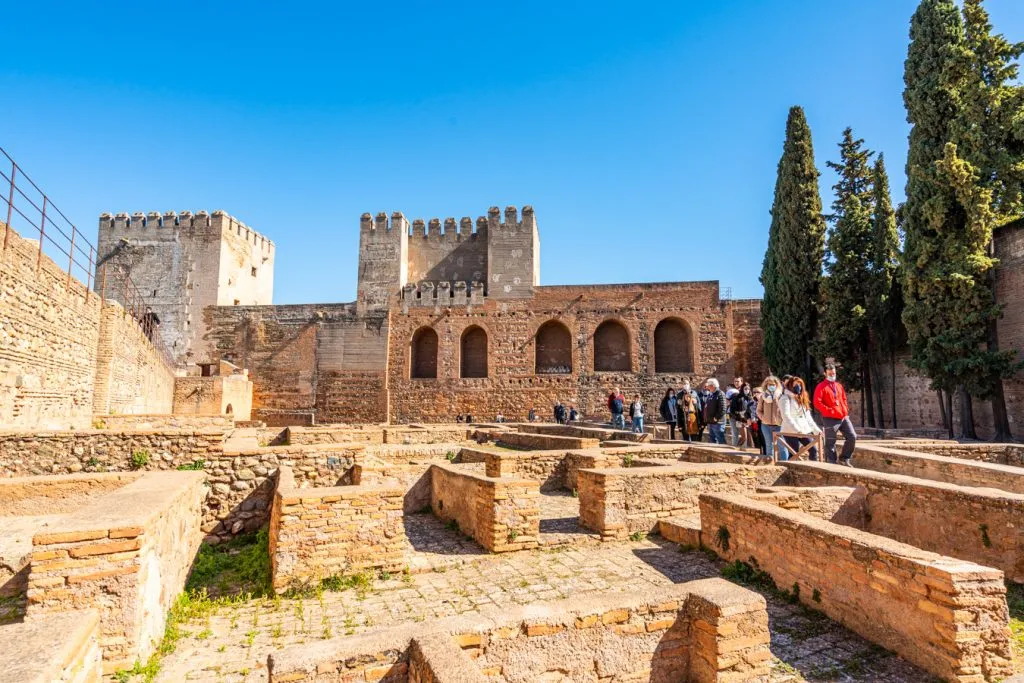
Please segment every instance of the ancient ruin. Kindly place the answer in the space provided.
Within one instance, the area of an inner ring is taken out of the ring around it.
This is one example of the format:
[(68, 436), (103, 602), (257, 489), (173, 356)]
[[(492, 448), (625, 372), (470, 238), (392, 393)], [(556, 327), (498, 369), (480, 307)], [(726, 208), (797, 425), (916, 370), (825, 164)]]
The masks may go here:
[[(8, 204), (0, 262), (0, 357), (5, 377), (0, 425), (0, 676), (20, 681), (516, 682), (653, 681), (1000, 681), (1024, 669), (1024, 446), (935, 440), (909, 430), (869, 433), (857, 444), (855, 468), (801, 460), (779, 461), (730, 446), (674, 441), (657, 421), (636, 434), (605, 423), (604, 398), (612, 385), (653, 398), (684, 379), (764, 374), (755, 301), (722, 300), (717, 282), (560, 286), (539, 285), (539, 233), (533, 208), (490, 210), (485, 218), (408, 223), (401, 213), (361, 217), (358, 301), (342, 304), (271, 306), (274, 244), (223, 212), (103, 215), (97, 249), (70, 223), (51, 227), (22, 204)], [(555, 399), (577, 406), (583, 418), (572, 424), (553, 424), (547, 416)]]

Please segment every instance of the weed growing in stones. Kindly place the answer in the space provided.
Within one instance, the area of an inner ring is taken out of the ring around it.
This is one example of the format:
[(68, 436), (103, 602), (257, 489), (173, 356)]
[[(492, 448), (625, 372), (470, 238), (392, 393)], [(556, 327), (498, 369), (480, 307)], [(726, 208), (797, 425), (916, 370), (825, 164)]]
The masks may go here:
[(457, 459), (457, 454), (453, 451), (448, 451), (446, 454), (446, 458), (449, 462), (453, 462)]
[(724, 551), (728, 553), (730, 546), (730, 540), (731, 536), (727, 527), (723, 525), (719, 527), (716, 533), (716, 545)]
[(629, 537), (631, 541), (636, 542), (643, 541), (646, 537), (646, 533), (642, 531), (637, 531), (632, 533)]
[(985, 548), (989, 548), (993, 545), (988, 532), (988, 524), (980, 524), (979, 527), (981, 538), (982, 543)]
[(148, 450), (144, 449), (133, 451), (129, 464), (132, 470), (138, 470), (144, 468), (150, 461), (150, 454)]
[(234, 595), (245, 593), (263, 597), (271, 594), (269, 542), (268, 530), (264, 528), (254, 532), (240, 535), (226, 543), (215, 546), (207, 544), (201, 545), (185, 588), (190, 591), (206, 590), (211, 596)]
[(180, 471), (199, 471), (204, 470), (205, 466), (205, 461), (201, 459), (196, 459), (192, 463), (179, 465), (176, 469)]

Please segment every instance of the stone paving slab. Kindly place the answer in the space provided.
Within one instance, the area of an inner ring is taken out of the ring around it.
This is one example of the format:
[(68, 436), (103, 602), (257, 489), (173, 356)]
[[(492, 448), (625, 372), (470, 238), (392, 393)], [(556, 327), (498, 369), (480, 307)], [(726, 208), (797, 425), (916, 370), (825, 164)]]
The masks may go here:
[[(680, 552), (677, 545), (655, 538), (632, 543), (605, 544), (598, 547), (563, 547), (482, 557), (473, 561), (424, 573), (393, 576), (375, 582), (367, 591), (324, 592), (316, 597), (300, 599), (258, 599), (220, 609), (209, 618), (186, 624), (176, 650), (165, 658), (157, 681), (165, 683), (184, 681), (265, 682), (267, 653), (281, 647), (407, 623), (416, 623), (451, 615), (477, 612), (484, 605), (508, 606), (562, 599), (591, 592), (656, 591), (670, 584), (720, 575), (721, 563), (699, 552)], [(930, 680), (927, 674), (817, 614), (767, 594), (774, 660), (772, 681), (784, 682), (810, 680), (918, 683)]]

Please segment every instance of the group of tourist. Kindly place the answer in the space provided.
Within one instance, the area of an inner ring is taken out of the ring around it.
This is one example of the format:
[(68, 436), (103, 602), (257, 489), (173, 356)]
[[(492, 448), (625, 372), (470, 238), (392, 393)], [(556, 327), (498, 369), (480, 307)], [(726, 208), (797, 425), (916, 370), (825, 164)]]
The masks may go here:
[[(671, 387), (666, 390), (659, 407), (661, 421), (668, 425), (670, 439), (675, 440), (677, 430), (682, 440), (702, 442), (706, 430), (710, 443), (726, 444), (726, 425), (729, 425), (729, 443), (738, 448), (757, 448), (763, 456), (784, 460), (805, 448), (810, 460), (819, 460), (818, 447), (813, 445), (824, 431), (825, 460), (851, 466), (857, 437), (850, 416), (844, 387), (836, 380), (836, 366), (827, 364), (823, 378), (811, 397), (802, 378), (790, 375), (779, 378), (771, 374), (758, 386), (752, 386), (741, 377), (736, 377), (731, 385), (723, 391), (717, 379), (709, 377), (699, 389), (693, 389), (686, 380), (678, 393)], [(626, 429), (626, 399), (617, 386), (609, 395), (607, 403), (612, 427)], [(643, 432), (645, 408), (639, 394), (635, 394), (628, 408), (631, 431)], [(845, 436), (842, 451), (837, 457), (836, 444), (838, 432)], [(780, 435), (788, 447), (776, 449), (776, 438)], [(811, 406), (821, 415), (821, 424), (815, 421)]]

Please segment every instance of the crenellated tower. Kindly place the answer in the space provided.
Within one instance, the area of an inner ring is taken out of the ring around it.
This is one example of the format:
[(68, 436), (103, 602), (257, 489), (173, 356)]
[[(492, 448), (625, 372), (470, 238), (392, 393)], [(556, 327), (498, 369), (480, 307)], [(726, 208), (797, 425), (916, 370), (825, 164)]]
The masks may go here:
[(127, 274), (139, 294), (159, 320), (159, 334), (178, 368), (187, 369), (196, 363), (212, 361), (203, 339), (205, 332), (204, 308), (211, 305), (259, 305), (272, 303), (275, 243), (225, 212), (214, 211), (118, 214), (102, 213), (99, 224), (96, 289), (107, 297), (123, 302), (127, 295), (120, 275)]
[(392, 214), (390, 224), (385, 213), (378, 213), (374, 219), (368, 212), (361, 216), (358, 303), (361, 311), (386, 310), (397, 295), (404, 306), (449, 306), (482, 303), (485, 297), (500, 299), (528, 298), (533, 296), (533, 287), (539, 284), (539, 236), (532, 206), (523, 207), (521, 221), (516, 207), (508, 206), (503, 218), (498, 207), (490, 208), (487, 215), (473, 221), (471, 217), (415, 219), (410, 224), (399, 211)]

